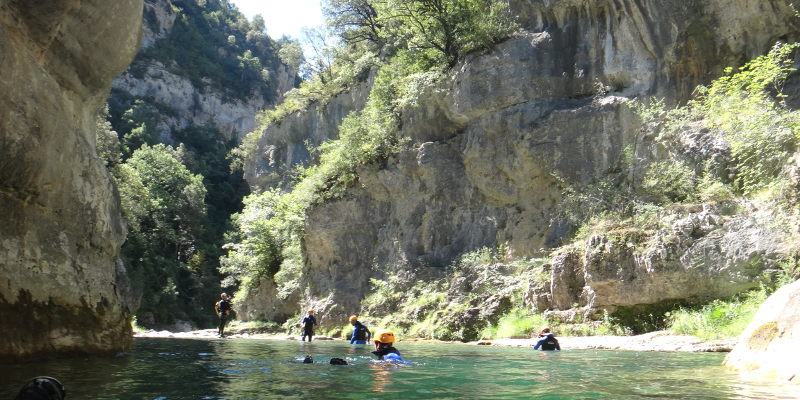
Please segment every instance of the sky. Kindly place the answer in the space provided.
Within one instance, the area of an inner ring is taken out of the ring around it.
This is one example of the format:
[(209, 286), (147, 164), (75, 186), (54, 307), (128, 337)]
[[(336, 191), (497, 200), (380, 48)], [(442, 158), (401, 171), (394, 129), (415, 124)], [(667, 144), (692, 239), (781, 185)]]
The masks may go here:
[(323, 24), (320, 0), (230, 0), (250, 20), (257, 14), (261, 14), (264, 19), (268, 35), (272, 38), (277, 40), (284, 35), (290, 36), (296, 39), (301, 39), (300, 31), (302, 27), (313, 27)]

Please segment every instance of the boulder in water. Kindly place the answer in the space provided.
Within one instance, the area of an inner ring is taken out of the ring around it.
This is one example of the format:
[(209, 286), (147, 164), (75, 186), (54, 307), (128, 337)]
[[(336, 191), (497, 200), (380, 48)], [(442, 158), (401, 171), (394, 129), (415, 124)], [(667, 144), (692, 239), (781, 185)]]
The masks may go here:
[(797, 361), (800, 357), (800, 280), (779, 289), (764, 302), (756, 315), (740, 338), (738, 343), (734, 349), (726, 358), (724, 364), (737, 369), (748, 374), (771, 378), (800, 384), (800, 365)]

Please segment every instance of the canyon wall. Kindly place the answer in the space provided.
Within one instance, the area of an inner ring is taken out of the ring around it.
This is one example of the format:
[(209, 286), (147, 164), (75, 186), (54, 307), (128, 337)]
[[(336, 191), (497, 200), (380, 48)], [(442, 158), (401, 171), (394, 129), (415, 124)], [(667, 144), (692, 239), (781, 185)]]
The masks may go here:
[[(696, 86), (721, 75), (723, 69), (767, 52), (777, 41), (797, 39), (798, 21), (786, 0), (752, 2), (741, 0), (689, 1), (580, 0), (514, 1), (510, 5), (524, 29), (486, 53), (474, 54), (457, 64), (442, 83), (420, 96), (420, 106), (404, 110), (400, 136), (411, 138), (411, 147), (381, 164), (361, 167), (357, 181), (343, 197), (312, 208), (306, 217), (304, 245), (309, 296), (305, 301), (324, 311), (335, 325), (340, 318), (357, 311), (373, 277), (383, 277), (384, 266), (442, 271), (462, 253), (506, 243), (514, 256), (526, 257), (546, 253), (567, 241), (571, 228), (556, 218), (566, 188), (597, 181), (619, 161), (627, 147), (637, 155), (661, 151), (655, 147), (643, 152), (638, 146), (658, 147), (644, 135), (640, 121), (627, 104), (639, 97), (663, 96), (669, 105), (687, 100)], [(678, 290), (693, 279), (710, 278), (710, 287), (722, 282), (714, 293), (723, 296), (751, 287), (752, 277), (762, 272), (748, 270), (750, 256), (770, 258), (779, 252), (783, 237), (776, 241), (751, 219), (712, 223), (700, 212), (683, 222), (713, 236), (704, 243), (696, 236), (652, 254), (659, 262), (636, 259), (640, 255), (611, 247), (602, 235), (592, 240), (583, 260), (556, 269), (598, 283), (593, 287), (587, 280), (570, 283), (554, 275), (553, 302), (545, 305), (559, 309), (578, 305), (610, 308), (688, 298), (699, 295)], [(302, 129), (289, 141), (282, 139), (294, 127), (321, 126), (312, 122), (329, 118), (315, 109), (296, 114), (263, 132), (262, 143), (280, 143), (255, 163), (269, 168), (253, 168), (247, 178), (256, 191), (276, 180), (262, 175), (293, 163), (291, 156), (274, 157), (269, 154), (292, 154), (291, 145), (336, 136), (333, 130)], [(739, 249), (754, 248), (741, 256), (735, 249), (718, 249), (716, 254), (699, 255), (739, 227), (759, 234), (742, 236), (742, 243), (729, 244)], [(651, 265), (670, 272), (667, 277), (653, 275)], [(673, 289), (649, 290), (668, 282)]]
[[(213, 82), (213, 77), (204, 77), (204, 85), (200, 86), (189, 78), (191, 65), (174, 65), (172, 60), (157, 60), (140, 55), (129, 69), (114, 79), (113, 84), (112, 101), (122, 101), (130, 103), (133, 98), (155, 106), (159, 109), (158, 118), (155, 128), (160, 142), (174, 145), (178, 142), (172, 133), (191, 127), (207, 126), (217, 130), (225, 141), (238, 140), (257, 127), (256, 116), (260, 111), (280, 103), (284, 93), (293, 88), (297, 72), (280, 63), (270, 76), (274, 87), (269, 97), (257, 90), (255, 82), (251, 95), (240, 97), (232, 96)], [(140, 52), (144, 52), (161, 40), (168, 39), (179, 15), (169, 0), (146, 0), (144, 10), (144, 30)], [(212, 51), (227, 52), (222, 48), (216, 48)], [(235, 53), (225, 55), (231, 58), (236, 57)]]
[(0, 2), (0, 118), (0, 209), (0, 261), (0, 357), (50, 356), (60, 353), (84, 353), (115, 352), (127, 349), (131, 343), (129, 311), (125, 301), (127, 287), (124, 268), (117, 260), (126, 229), (120, 214), (118, 197), (103, 163), (95, 153), (95, 119), (108, 94), (112, 79), (127, 67), (139, 46), (143, 2), (139, 0), (106, 1), (102, 0), (47, 0), (31, 5), (28, 1), (4, 0)]

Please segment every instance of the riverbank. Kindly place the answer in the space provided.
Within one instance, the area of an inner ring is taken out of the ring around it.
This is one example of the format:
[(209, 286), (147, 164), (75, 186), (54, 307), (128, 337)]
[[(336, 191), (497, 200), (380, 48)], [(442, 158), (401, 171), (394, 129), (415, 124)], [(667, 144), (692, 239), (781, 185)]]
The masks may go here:
[[(594, 336), (572, 337), (558, 337), (562, 349), (587, 349), (645, 351), (711, 352), (727, 352), (731, 351), (737, 339), (735, 338), (707, 341), (694, 336), (682, 335), (677, 335), (664, 331), (659, 331), (635, 336)], [(527, 338), (508, 338), (476, 341), (464, 343), (460, 342), (447, 342), (425, 339), (408, 339), (400, 341), (415, 342), (447, 343), (457, 345), (478, 345), (512, 347), (529, 347), (535, 343), (537, 339)], [(186, 339), (217, 339), (216, 329), (207, 329), (185, 332), (175, 332), (150, 330), (135, 333), (133, 337), (179, 338)], [(259, 333), (245, 330), (235, 331), (225, 337), (230, 338), (258, 340), (299, 340), (297, 335), (292, 336), (270, 333)], [(330, 341), (335, 340), (343, 340), (324, 336), (315, 336), (314, 340)]]

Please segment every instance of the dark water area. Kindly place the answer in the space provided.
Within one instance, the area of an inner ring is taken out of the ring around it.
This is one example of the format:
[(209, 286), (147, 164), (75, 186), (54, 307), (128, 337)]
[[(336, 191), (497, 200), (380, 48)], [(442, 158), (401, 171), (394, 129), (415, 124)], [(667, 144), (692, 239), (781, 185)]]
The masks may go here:
[[(411, 364), (401, 365), (377, 362), (367, 346), (351, 346), (342, 341), (305, 343), (290, 341), (231, 339), (207, 340), (137, 338), (131, 352), (111, 358), (91, 357), (8, 364), (0, 364), (0, 399), (11, 399), (24, 382), (32, 376), (47, 375), (58, 377), (66, 387), (68, 399), (265, 399), (288, 398), (345, 399), (800, 399), (800, 387), (763, 382), (743, 382), (739, 375), (720, 366), (725, 354), (570, 350), (558, 352), (536, 352), (529, 348), (508, 348), (438, 344), (398, 343), (397, 347)], [(332, 357), (346, 358), (350, 365), (340, 366), (327, 364)], [(315, 364), (302, 364), (305, 354), (313, 355)]]

